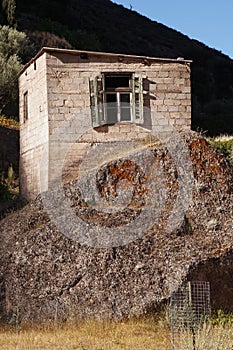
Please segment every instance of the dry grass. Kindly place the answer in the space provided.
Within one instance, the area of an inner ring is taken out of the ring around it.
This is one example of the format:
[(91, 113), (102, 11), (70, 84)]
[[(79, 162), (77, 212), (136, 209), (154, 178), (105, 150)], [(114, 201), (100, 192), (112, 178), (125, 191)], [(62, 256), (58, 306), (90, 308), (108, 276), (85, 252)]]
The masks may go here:
[(214, 326), (207, 323), (200, 328), (196, 330), (195, 335), (191, 332), (185, 331), (181, 332), (175, 336), (174, 347), (175, 350), (194, 350), (194, 342), (195, 344), (195, 350), (233, 350), (233, 326), (224, 327), (219, 325), (220, 326)]
[[(92, 321), (74, 323), (67, 323), (63, 325), (24, 327), (17, 328), (2, 327), (0, 330), (0, 349), (3, 350), (99, 350), (171, 350), (171, 344), (170, 331), (166, 323), (160, 320), (151, 318), (126, 321), (120, 323), (107, 321), (102, 322)], [(224, 327), (222, 326), (214, 326), (206, 324), (196, 332), (196, 349), (201, 350), (233, 350), (233, 326)], [(193, 339), (191, 333), (186, 331), (180, 334), (180, 338), (176, 337), (176, 345), (175, 350), (193, 350)]]
[(160, 322), (155, 322), (151, 319), (143, 320), (136, 320), (121, 322), (120, 323), (107, 321), (102, 322), (92, 321), (80, 322), (76, 324), (73, 323), (60, 326), (35, 327), (31, 328), (25, 327), (18, 329), (1, 328), (0, 332), (0, 350), (67, 350), (126, 350), (157, 350), (170, 349), (170, 331), (160, 324)]

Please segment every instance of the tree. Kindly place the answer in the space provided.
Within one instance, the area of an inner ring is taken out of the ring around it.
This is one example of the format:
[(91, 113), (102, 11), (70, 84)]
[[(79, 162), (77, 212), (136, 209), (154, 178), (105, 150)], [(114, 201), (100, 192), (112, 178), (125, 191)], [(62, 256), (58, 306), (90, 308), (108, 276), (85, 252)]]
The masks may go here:
[(0, 26), (0, 113), (2, 113), (9, 104), (16, 104), (18, 95), (18, 75), (23, 66), (22, 63), (24, 58), (26, 57), (30, 47), (28, 40), (25, 33), (20, 32), (15, 29), (8, 26)]
[(16, 4), (15, 0), (2, 0), (2, 8), (6, 15), (7, 21), (10, 27), (11, 26), (14, 24), (15, 20), (15, 16)]
[(22, 66), (19, 61), (17, 56), (13, 54), (10, 58), (6, 60), (5, 58), (0, 56), (0, 115), (4, 110), (7, 107), (11, 101), (13, 103), (18, 100), (17, 99), (18, 93), (17, 82), (18, 78), (18, 74)]

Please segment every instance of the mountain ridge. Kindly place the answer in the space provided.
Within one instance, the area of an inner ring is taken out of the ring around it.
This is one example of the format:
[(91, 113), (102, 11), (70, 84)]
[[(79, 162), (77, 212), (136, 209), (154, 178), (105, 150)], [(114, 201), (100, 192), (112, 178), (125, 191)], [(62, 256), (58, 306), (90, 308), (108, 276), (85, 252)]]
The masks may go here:
[(186, 35), (125, 7), (114, 3), (109, 0), (67, 0), (65, 4), (62, 0), (46, 2), (42, 0), (32, 3), (27, 0), (22, 0), (16, 4), (16, 20), (19, 30), (25, 31), (34, 43), (37, 51), (44, 46), (119, 53), (168, 58), (184, 57), (193, 61), (192, 68), (192, 129), (207, 131), (209, 135), (216, 135), (225, 133), (233, 134), (233, 59), (215, 49), (209, 47), (195, 39), (191, 39)]

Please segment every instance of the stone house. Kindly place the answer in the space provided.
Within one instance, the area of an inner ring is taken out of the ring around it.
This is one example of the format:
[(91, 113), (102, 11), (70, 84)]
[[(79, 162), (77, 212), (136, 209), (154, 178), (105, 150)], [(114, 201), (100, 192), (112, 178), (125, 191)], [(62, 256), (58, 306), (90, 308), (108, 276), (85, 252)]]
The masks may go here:
[[(56, 171), (59, 158), (64, 157), (62, 150), (58, 147), (52, 151), (52, 142), (55, 134), (58, 141), (61, 136), (60, 144), (70, 144), (69, 151), (65, 156), (67, 164), (77, 157), (80, 161), (94, 143), (116, 140), (128, 140), (143, 137), (151, 131), (151, 114), (157, 114), (157, 123), (161, 130), (166, 130), (169, 124), (178, 129), (191, 129), (191, 112), (190, 61), (181, 58), (173, 59), (158, 58), (130, 55), (50, 48), (43, 48), (23, 69), (19, 78), (20, 124), (20, 164), (21, 192), (24, 197), (32, 198), (48, 188), (50, 179)], [(75, 142), (78, 137), (80, 142)]]

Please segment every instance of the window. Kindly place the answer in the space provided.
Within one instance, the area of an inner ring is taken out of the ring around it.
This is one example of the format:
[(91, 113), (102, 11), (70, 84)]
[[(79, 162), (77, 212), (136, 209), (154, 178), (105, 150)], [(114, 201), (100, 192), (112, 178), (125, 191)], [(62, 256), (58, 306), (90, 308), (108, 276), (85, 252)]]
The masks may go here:
[(132, 122), (142, 124), (143, 122), (143, 80), (142, 76), (131, 73), (104, 73), (94, 79), (90, 79), (90, 97), (91, 111), (93, 127), (95, 127), (106, 124), (114, 124), (118, 122)]
[(24, 124), (28, 119), (28, 92), (27, 90), (24, 94), (23, 99), (23, 112)]

